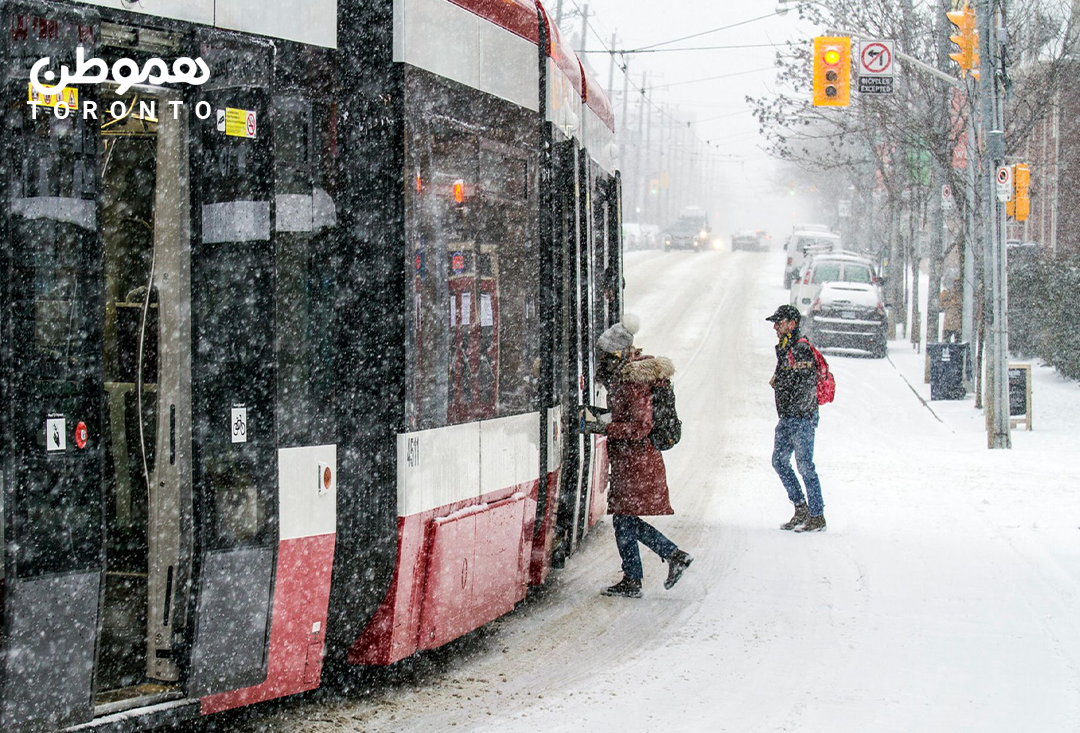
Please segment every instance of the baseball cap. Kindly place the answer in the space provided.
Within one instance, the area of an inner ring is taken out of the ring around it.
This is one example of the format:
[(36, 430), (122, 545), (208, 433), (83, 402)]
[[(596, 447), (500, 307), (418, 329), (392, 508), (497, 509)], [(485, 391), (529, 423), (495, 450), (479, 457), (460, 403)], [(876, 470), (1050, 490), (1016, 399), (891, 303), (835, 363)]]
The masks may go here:
[(797, 308), (787, 304), (779, 306), (773, 315), (769, 316), (764, 320), (775, 322), (785, 320), (792, 320), (797, 323), (801, 321), (801, 314)]

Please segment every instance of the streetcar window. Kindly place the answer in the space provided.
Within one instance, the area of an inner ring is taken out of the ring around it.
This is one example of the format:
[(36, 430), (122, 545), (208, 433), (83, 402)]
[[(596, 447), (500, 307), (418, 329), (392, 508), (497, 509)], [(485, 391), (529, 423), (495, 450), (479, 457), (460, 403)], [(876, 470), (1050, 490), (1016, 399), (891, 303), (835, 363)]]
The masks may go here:
[(274, 444), (273, 387), (258, 370), (273, 361), (273, 334), (265, 314), (272, 313), (272, 264), (262, 247), (219, 245), (203, 255), (202, 276), (205, 282), (198, 308), (196, 346), (198, 358), (206, 361), (205, 412), (210, 418), (210, 437), (203, 440), (205, 467), (211, 501), (211, 522), (217, 547), (247, 546), (264, 543), (273, 529), (271, 520), (272, 484), (265, 479), (266, 466), (250, 453), (240, 454), (226, 440), (231, 405), (242, 401), (247, 409), (246, 445)]
[[(406, 256), (413, 273), (409, 363), (414, 372), (406, 405), (406, 421), (413, 429), (519, 414), (535, 409), (539, 367), (537, 219), (529, 204), (535, 197), (535, 128), (528, 115), (509, 110), (456, 108), (454, 118), (432, 114), (429, 108), (410, 115), (406, 163), (410, 182), (417, 176), (424, 184), (419, 192), (409, 185), (406, 197)], [(459, 180), (464, 182), (465, 201), (456, 202), (451, 187)]]
[[(275, 192), (278, 199), (276, 249), (276, 306), (278, 337), (276, 341), (278, 371), (277, 422), (280, 447), (337, 443), (334, 420), (337, 390), (335, 369), (336, 341), (334, 323), (337, 271), (333, 234), (326, 218), (314, 215), (317, 198), (329, 198), (333, 186), (318, 177), (327, 166), (320, 165), (321, 158), (330, 156), (330, 140), (315, 131), (328, 129), (329, 107), (299, 97), (277, 96), (275, 100)], [(300, 213), (312, 212), (307, 221), (296, 221), (296, 201), (301, 203)]]
[(523, 158), (508, 156), (505, 151), (482, 148), (480, 152), (480, 167), (481, 185), (484, 192), (499, 197), (518, 200), (527, 198), (528, 192), (528, 162)]
[(13, 484), (7, 488), (15, 521), (5, 529), (16, 550), (15, 565), (20, 576), (72, 570), (95, 566), (100, 546), (100, 484), (94, 473), (98, 454), (91, 448), (75, 457), (57, 452), (46, 458), (45, 419), (53, 411), (64, 415), (70, 431), (74, 414), (91, 415), (99, 409), (94, 375), (99, 367), (97, 303), (101, 297), (96, 212), (92, 186), (94, 177), (84, 172), (94, 169), (97, 151), (92, 127), (42, 114), (34, 121), (29, 110), (12, 108), (5, 115), (10, 150), (19, 152), (9, 158), (8, 225), (5, 246), (9, 248), (9, 305), (12, 359), (16, 372), (9, 397), (18, 410), (11, 427), (15, 448), (26, 456), (8, 477)]

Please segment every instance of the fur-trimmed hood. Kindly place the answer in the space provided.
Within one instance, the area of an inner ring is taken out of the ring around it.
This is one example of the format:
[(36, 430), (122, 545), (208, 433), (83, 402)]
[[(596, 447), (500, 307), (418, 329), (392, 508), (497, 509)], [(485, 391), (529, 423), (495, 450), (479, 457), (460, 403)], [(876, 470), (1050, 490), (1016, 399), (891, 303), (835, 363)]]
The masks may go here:
[(651, 383), (671, 378), (675, 373), (675, 367), (668, 357), (643, 355), (633, 356), (630, 361), (621, 366), (618, 371), (618, 379), (638, 383)]

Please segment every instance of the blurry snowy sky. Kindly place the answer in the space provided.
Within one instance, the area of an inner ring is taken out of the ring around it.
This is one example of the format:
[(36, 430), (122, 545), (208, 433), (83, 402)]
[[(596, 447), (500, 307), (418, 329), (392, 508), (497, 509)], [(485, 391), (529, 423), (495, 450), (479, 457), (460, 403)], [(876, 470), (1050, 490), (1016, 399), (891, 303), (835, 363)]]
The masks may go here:
[[(642, 73), (646, 71), (652, 99), (658, 104), (678, 105), (673, 114), (682, 121), (693, 121), (697, 137), (714, 145), (709, 149), (724, 161), (720, 168), (725, 187), (733, 196), (759, 199), (774, 193), (766, 182), (774, 163), (761, 149), (764, 143), (745, 97), (778, 93), (775, 66), (776, 54), (790, 39), (808, 43), (817, 30), (809, 21), (799, 21), (796, 10), (777, 16), (777, 0), (746, 0), (742, 2), (707, 0), (671, 0), (666, 3), (643, 0), (562, 0), (562, 27), (576, 43), (581, 29), (580, 11), (588, 4), (589, 26), (586, 49), (592, 51), (610, 47), (613, 32), (617, 35), (616, 48), (625, 49), (641, 48), (725, 26), (741, 25), (658, 47), (665, 52), (635, 54), (627, 56), (631, 81), (640, 86)], [(771, 205), (745, 220), (729, 222), (733, 226), (767, 227), (781, 225), (789, 212), (778, 213)], [(611, 56), (605, 53), (585, 53), (601, 84), (607, 88)], [(621, 115), (622, 75), (616, 67), (614, 79), (616, 116)], [(752, 46), (674, 52), (666, 49), (714, 47), (718, 46)], [(552, 15), (556, 14), (558, 0), (544, 3)], [(633, 105), (640, 96), (631, 88), (628, 97)]]
[[(785, 16), (775, 15), (777, 0), (747, 0), (743, 2), (717, 2), (713, 0), (672, 0), (664, 4), (649, 0), (562, 0), (564, 26), (571, 26), (575, 35), (580, 33), (580, 17), (569, 19), (569, 13), (588, 5), (590, 25), (610, 47), (612, 33), (617, 34), (617, 48), (639, 48), (750, 20), (736, 27), (657, 47), (656, 53), (639, 53), (628, 57), (631, 80), (640, 85), (642, 72), (647, 72), (654, 101), (679, 105), (679, 119), (697, 118), (700, 137), (717, 142), (725, 153), (745, 154), (747, 143), (757, 144), (756, 125), (743, 98), (748, 95), (759, 96), (776, 91), (774, 60), (778, 49), (767, 44), (782, 44), (789, 40), (807, 40), (815, 33), (812, 24), (800, 23), (794, 10)], [(608, 82), (610, 55), (588, 52), (587, 57), (605, 88)], [(590, 31), (586, 50), (601, 49), (599, 38)], [(715, 47), (719, 46), (762, 46), (745, 48), (713, 48), (697, 51), (675, 51), (671, 49)], [(621, 76), (616, 69), (615, 92), (621, 92)], [(727, 78), (694, 81), (722, 75)]]

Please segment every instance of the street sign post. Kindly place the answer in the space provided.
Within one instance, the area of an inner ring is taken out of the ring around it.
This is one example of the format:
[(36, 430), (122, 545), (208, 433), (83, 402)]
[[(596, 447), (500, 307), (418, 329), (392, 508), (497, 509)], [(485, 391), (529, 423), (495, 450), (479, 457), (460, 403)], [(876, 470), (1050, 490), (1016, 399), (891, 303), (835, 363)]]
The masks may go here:
[(1012, 200), (1013, 188), (1013, 180), (1012, 167), (1003, 165), (998, 167), (996, 172), (997, 194), (997, 199), (1001, 202), (1008, 202)]
[(858, 69), (858, 92), (865, 94), (891, 94), (894, 90), (895, 67), (893, 61), (895, 56), (894, 51), (894, 41), (888, 40), (869, 39), (862, 42), (860, 46)]

